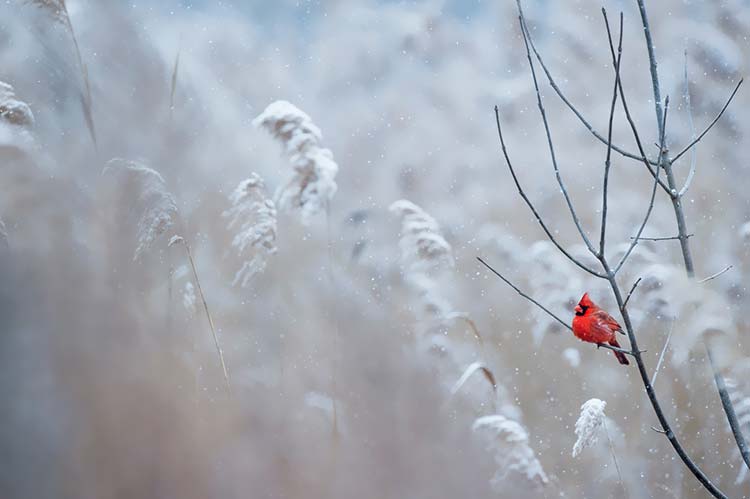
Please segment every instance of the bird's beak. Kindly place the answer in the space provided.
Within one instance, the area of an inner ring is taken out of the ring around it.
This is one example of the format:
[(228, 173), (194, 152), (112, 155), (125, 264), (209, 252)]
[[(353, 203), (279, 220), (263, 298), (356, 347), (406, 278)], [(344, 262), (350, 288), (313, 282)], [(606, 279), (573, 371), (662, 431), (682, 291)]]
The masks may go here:
[(582, 307), (581, 309), (580, 305), (577, 305), (574, 310), (576, 314), (577, 313), (582, 313)]

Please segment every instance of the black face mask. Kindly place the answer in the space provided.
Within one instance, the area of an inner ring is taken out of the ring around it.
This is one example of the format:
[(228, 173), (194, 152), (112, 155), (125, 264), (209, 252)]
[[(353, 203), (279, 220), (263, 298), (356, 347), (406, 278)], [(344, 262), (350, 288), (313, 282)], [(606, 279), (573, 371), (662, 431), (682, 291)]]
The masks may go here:
[(580, 308), (581, 306), (581, 311), (574, 314), (577, 316), (583, 316), (590, 307), (579, 304)]

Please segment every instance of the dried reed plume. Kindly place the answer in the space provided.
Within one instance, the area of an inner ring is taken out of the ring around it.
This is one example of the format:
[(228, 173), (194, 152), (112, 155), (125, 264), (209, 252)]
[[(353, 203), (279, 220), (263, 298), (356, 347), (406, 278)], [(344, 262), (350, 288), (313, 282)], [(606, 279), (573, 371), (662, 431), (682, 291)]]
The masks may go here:
[(391, 204), (389, 210), (401, 219), (401, 228), (399, 245), (401, 252), (401, 262), (408, 274), (427, 274), (447, 268), (453, 267), (454, 263), (451, 247), (444, 238), (440, 227), (436, 220), (421, 208), (412, 202), (402, 199)]
[(232, 285), (240, 284), (243, 288), (249, 284), (254, 275), (263, 271), (266, 267), (268, 257), (276, 252), (277, 215), (274, 203), (266, 195), (264, 182), (260, 176), (252, 172), (249, 178), (241, 182), (229, 197), (232, 207), (223, 213), (223, 217), (229, 218), (228, 229), (236, 230), (231, 245), (244, 260), (241, 267), (236, 273)]
[(144, 252), (150, 249), (157, 238), (173, 226), (177, 213), (177, 208), (174, 198), (167, 190), (163, 177), (156, 171), (139, 162), (116, 158), (109, 161), (102, 174), (115, 176), (126, 186), (132, 186), (136, 196), (132, 205), (134, 210), (138, 213), (137, 238), (137, 245), (134, 252), (134, 260), (138, 260)]
[(530, 482), (540, 485), (546, 485), (549, 480), (529, 443), (529, 437), (527, 431), (517, 422), (500, 415), (492, 415), (478, 418), (472, 426), (473, 431), (483, 434), (488, 438), (487, 449), (494, 453), (495, 462), (498, 468), (490, 483), (496, 491), (501, 492), (505, 486), (504, 480), (509, 473), (519, 473)]
[(265, 129), (282, 144), (295, 171), (291, 179), (277, 191), (275, 197), (279, 208), (291, 211), (299, 211), (302, 223), (308, 224), (313, 216), (326, 210), (337, 189), (335, 178), (339, 168), (335, 162), (331, 151), (320, 146), (322, 135), (320, 130), (307, 114), (288, 102), (279, 100), (272, 103), (252, 122), (254, 126)]

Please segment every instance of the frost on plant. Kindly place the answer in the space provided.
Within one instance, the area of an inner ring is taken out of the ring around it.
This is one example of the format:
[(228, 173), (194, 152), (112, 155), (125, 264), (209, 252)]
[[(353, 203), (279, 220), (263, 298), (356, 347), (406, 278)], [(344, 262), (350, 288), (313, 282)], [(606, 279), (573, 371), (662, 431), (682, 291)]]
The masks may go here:
[(529, 443), (529, 437), (527, 431), (517, 422), (500, 415), (492, 415), (478, 418), (472, 426), (473, 431), (485, 435), (488, 440), (487, 450), (494, 453), (495, 462), (498, 468), (491, 481), (493, 488), (499, 492), (503, 490), (502, 481), (511, 473), (519, 473), (529, 481), (535, 484), (544, 485), (548, 484), (548, 478)]
[(581, 413), (575, 425), (575, 432), (577, 438), (572, 451), (572, 456), (576, 457), (586, 448), (596, 443), (600, 427), (604, 424), (605, 416), (604, 410), (606, 406), (606, 402), (596, 398), (592, 398), (584, 403), (581, 408)]
[(244, 261), (235, 276), (232, 284), (239, 284), (244, 287), (248, 285), (254, 275), (261, 272), (265, 269), (268, 257), (276, 252), (277, 215), (274, 203), (267, 197), (263, 180), (258, 174), (252, 173), (249, 178), (241, 182), (229, 197), (232, 206), (222, 214), (229, 220), (228, 229), (234, 232), (232, 246)]
[(10, 124), (29, 128), (34, 125), (34, 116), (27, 104), (17, 99), (12, 86), (4, 82), (0, 81), (0, 118)]
[(12, 86), (4, 82), (0, 81), (0, 147), (6, 146), (16, 148), (23, 148), (29, 145), (32, 139), (29, 131), (34, 125), (34, 116), (29, 106), (24, 102), (17, 99)]
[(454, 264), (451, 246), (446, 241), (436, 220), (415, 204), (407, 200), (400, 200), (391, 204), (389, 210), (400, 218), (401, 226), (399, 242), (400, 254), (400, 262), (403, 269), (405, 279), (414, 291), (421, 308), (419, 315), (420, 321), (430, 326), (441, 325), (454, 311), (452, 305), (443, 295), (436, 279), (442, 271), (452, 268)]
[(163, 177), (156, 171), (138, 162), (116, 158), (109, 161), (102, 174), (106, 176), (113, 176), (120, 184), (126, 192), (135, 194), (131, 205), (137, 217), (136, 247), (134, 253), (134, 261), (151, 247), (157, 238), (172, 227), (177, 214), (177, 208), (174, 198), (167, 190)]
[(253, 121), (254, 126), (265, 129), (282, 144), (295, 171), (293, 177), (275, 193), (277, 202), (282, 209), (300, 212), (302, 222), (307, 224), (313, 216), (326, 209), (328, 203), (333, 197), (337, 189), (335, 178), (338, 171), (338, 167), (330, 150), (322, 147), (320, 143), (322, 136), (321, 132), (308, 115), (287, 101), (278, 100), (272, 103)]
[(443, 237), (440, 227), (436, 220), (417, 205), (407, 200), (400, 200), (391, 204), (389, 210), (401, 218), (401, 228), (399, 245), (401, 253), (401, 262), (408, 273), (429, 273), (453, 266), (452, 248)]

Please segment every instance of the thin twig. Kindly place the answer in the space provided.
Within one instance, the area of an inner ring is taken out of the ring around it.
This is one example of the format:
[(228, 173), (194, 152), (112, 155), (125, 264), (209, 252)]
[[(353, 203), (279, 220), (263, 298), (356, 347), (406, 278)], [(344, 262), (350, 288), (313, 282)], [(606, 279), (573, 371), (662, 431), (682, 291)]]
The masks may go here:
[(224, 358), (223, 352), (220, 346), (213, 320), (209, 310), (205, 296), (202, 290), (195, 263), (188, 243), (183, 239), (181, 241), (185, 248), (191, 267), (197, 288), (207, 317), (214, 342), (222, 369), (226, 388), (229, 395), (232, 396), (232, 392), (228, 372)]
[(566, 328), (572, 331), (572, 327), (536, 300), (521, 290), (486, 262), (480, 257), (477, 257), (477, 260), (490, 270), (494, 274), (512, 288), (520, 295), (534, 304)]
[[(641, 155), (641, 159), (648, 171), (663, 190), (668, 193), (670, 192), (669, 186), (659, 179), (659, 166), (663, 163), (665, 158), (663, 145), (658, 145), (660, 155), (656, 163), (650, 161), (647, 157), (634, 120), (631, 114), (627, 101), (626, 95), (623, 88), (622, 77), (621, 75), (618, 85), (621, 103), (635, 140), (638, 150)], [(612, 40), (612, 35), (607, 21), (606, 25), (612, 63), (615, 64), (617, 60), (616, 54)], [(656, 165), (656, 169), (652, 168), (652, 164)], [(603, 8), (604, 15), (606, 19), (606, 13)]]
[(593, 255), (597, 255), (597, 251), (592, 244), (582, 226), (561, 176), (557, 161), (549, 124), (546, 116), (546, 112), (543, 104), (534, 66), (528, 41), (528, 34), (525, 30), (523, 20), (519, 15), (519, 22), (524, 38), (527, 56), (536, 94), (538, 108), (543, 122), (549, 151), (552, 164), (556, 179), (577, 229), (586, 246)]
[(651, 382), (652, 386), (656, 384), (655, 383), (659, 370), (661, 366), (672, 335), (674, 329), (675, 319), (673, 316), (671, 323), (669, 331), (666, 340), (659, 357)]
[[(750, 449), (742, 433), (741, 426), (734, 412), (726, 414), (730, 428), (735, 438), (741, 455), (746, 465), (750, 468)], [(705, 344), (711, 368), (714, 374), (715, 380), (723, 407), (733, 407), (724, 379), (719, 368), (715, 362), (712, 351), (707, 342)]]
[[(559, 323), (572, 332), (572, 327), (558, 316), (536, 300), (524, 292), (501, 274), (480, 257), (476, 257), (478, 261), (490, 270), (494, 274), (512, 288), (520, 295), (538, 307)], [(603, 343), (596, 343), (597, 348), (603, 348), (622, 353), (627, 355), (636, 356), (633, 352), (628, 350), (616, 347)], [(645, 350), (639, 352), (639, 354), (645, 352)]]
[(629, 301), (635, 290), (641, 281), (643, 277), (639, 277), (634, 283), (629, 291), (623, 304), (624, 308), (625, 306), (626, 308)]
[(178, 47), (172, 73), (171, 80), (170, 94), (169, 109), (169, 118), (171, 122), (173, 114), (174, 106), (174, 99), (176, 90), (180, 58), (181, 51), (181, 47)]
[(676, 155), (670, 160), (671, 164), (675, 162), (692, 147), (700, 141), (711, 129), (718, 121), (724, 113), (733, 99), (744, 80), (744, 77), (737, 84), (729, 97), (720, 111), (711, 123), (705, 128), (701, 134), (685, 147)]
[[(688, 122), (690, 129), (691, 139), (695, 139), (696, 134), (692, 111), (689, 87), (687, 50), (684, 50), (684, 70), (683, 87), (684, 97), (688, 118)], [(695, 175), (697, 162), (697, 146), (692, 148), (691, 149), (691, 155), (689, 173), (682, 188), (677, 195), (681, 198), (687, 192)]]
[(609, 115), (607, 143), (607, 152), (605, 162), (605, 167), (603, 185), (601, 226), (599, 248), (599, 255), (603, 254), (605, 249), (606, 228), (608, 205), (608, 190), (609, 176), (611, 164), (612, 139), (614, 115), (618, 94), (618, 88), (620, 80), (620, 65), (622, 53), (623, 21), (623, 17), (621, 14), (620, 19), (620, 24), (618, 50), (617, 59), (615, 65), (615, 77), (612, 100)]
[[(660, 237), (644, 237), (642, 236), (637, 238), (633, 237), (629, 238), (632, 240), (633, 239), (641, 241), (645, 240), (646, 241), (659, 241), (676, 240), (680, 240), (680, 236)], [(686, 237), (692, 237), (695, 235), (691, 233), (692, 234), (687, 234)]]
[[(635, 354), (629, 350), (617, 347), (615, 347), (605, 343), (597, 343), (597, 348), (603, 348), (628, 355), (635, 356)], [(647, 350), (640, 350), (639, 353), (643, 353), (647, 352)]]
[(729, 265), (720, 271), (712, 275), (698, 281), (699, 284), (707, 282), (716, 278), (733, 268), (733, 265)]
[(588, 273), (603, 279), (603, 275), (590, 268), (573, 256), (566, 250), (562, 246), (553, 235), (543, 220), (533, 204), (523, 190), (517, 177), (508, 153), (502, 132), (499, 115), (499, 111), (496, 105), (494, 109), (495, 112), (496, 124), (503, 155), (519, 194), (530, 209), (543, 230), (550, 240), (569, 260)]
[[(521, 7), (520, 0), (517, 0), (518, 9), (532, 50), (536, 58), (544, 72), (550, 85), (564, 104), (568, 107), (591, 134), (605, 145), (611, 142), (605, 137), (595, 130), (578, 109), (573, 105), (562, 91), (555, 81), (543, 60), (534, 43), (529, 31), (525, 16)], [(637, 160), (641, 160), (640, 156), (634, 153), (628, 151), (612, 143), (612, 149), (625, 157)], [(651, 164), (655, 165), (659, 163), (652, 160), (649, 160)]]

